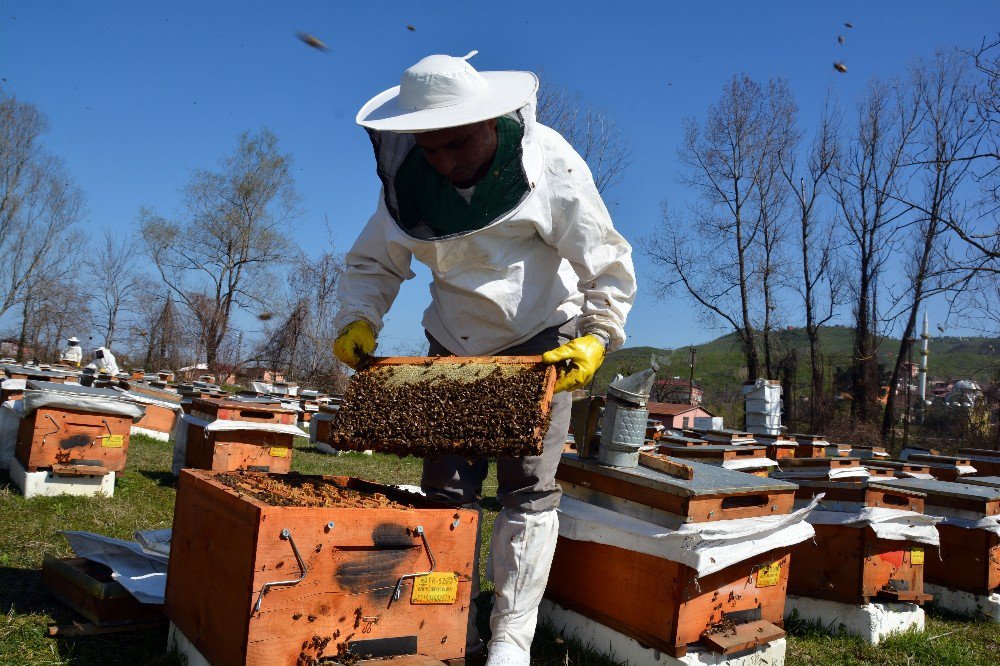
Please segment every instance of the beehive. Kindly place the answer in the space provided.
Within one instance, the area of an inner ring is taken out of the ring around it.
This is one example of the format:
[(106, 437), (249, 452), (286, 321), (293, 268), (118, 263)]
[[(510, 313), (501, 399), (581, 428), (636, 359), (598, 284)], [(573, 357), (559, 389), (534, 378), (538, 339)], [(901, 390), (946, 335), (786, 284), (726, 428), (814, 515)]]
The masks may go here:
[(938, 480), (951, 482), (956, 481), (962, 476), (977, 472), (968, 457), (928, 454), (909, 454), (907, 461), (927, 466), (931, 474)]
[(715, 445), (689, 446), (682, 444), (678, 445), (671, 443), (663, 444), (662, 439), (657, 451), (668, 456), (682, 460), (691, 460), (720, 466), (730, 469), (738, 469), (743, 472), (760, 476), (767, 476), (773, 464), (766, 456), (766, 447), (762, 446), (732, 445)]
[(554, 366), (541, 364), (541, 357), (398, 357), (378, 360), (352, 376), (336, 419), (328, 444), (339, 450), (372, 450), (397, 454), (434, 455), (449, 454), (514, 457), (540, 454), (547, 427), (556, 372)]
[[(15, 455), (27, 472), (35, 472), (41, 469), (50, 469), (61, 475), (103, 475), (112, 471), (120, 475), (125, 469), (132, 418), (109, 412), (85, 411), (57, 404), (48, 404), (26, 413), (20, 421)], [(85, 387), (69, 384), (29, 381), (26, 390), (69, 397), (69, 405), (74, 398), (94, 398), (119, 402), (119, 394), (115, 391)]]
[[(699, 579), (695, 569), (671, 560), (607, 544), (570, 539), (560, 535), (545, 595), (559, 604), (656, 649), (680, 657), (690, 644), (699, 642), (713, 650), (725, 652), (780, 638), (789, 568), (789, 548), (785, 547), (759, 554)], [(634, 469), (608, 468), (573, 454), (564, 454), (555, 478), (566, 496), (641, 520), (665, 526), (787, 514), (793, 507), (795, 485), (691, 461), (682, 461), (691, 478), (681, 478), (640, 466)], [(725, 643), (716, 632), (721, 625), (731, 631), (735, 642)]]
[[(478, 524), (478, 512), (438, 504), (395, 488), (344, 477), (310, 477), (251, 474), (221, 474), (185, 469), (181, 474), (174, 519), (165, 608), (168, 617), (212, 664), (261, 664), (291, 666), (335, 658), (420, 654), (439, 659), (463, 658)], [(433, 576), (413, 577), (432, 570)]]
[[(940, 551), (941, 557), (928, 557), (925, 564), (925, 582), (978, 595), (988, 595), (1000, 589), (1000, 535), (986, 529), (972, 529), (953, 524), (947, 518), (937, 526), (941, 542)], [(924, 493), (925, 512), (931, 515), (951, 516), (964, 515), (973, 520), (1000, 515), (1000, 489), (990, 486), (920, 479), (893, 479), (892, 486)]]
[[(293, 451), (294, 434), (288, 433), (249, 429), (209, 431), (205, 426), (188, 422), (185, 467), (219, 471), (251, 470), (284, 473), (290, 470)], [(191, 416), (206, 421), (224, 420), (266, 425), (271, 424), (294, 426), (296, 418), (294, 410), (266, 401), (236, 401), (225, 399), (199, 398), (192, 400), (189, 406)]]
[[(926, 547), (935, 556), (933, 549), (917, 543), (879, 538), (871, 527), (813, 523), (816, 535), (813, 540), (800, 543), (793, 547), (789, 594), (854, 604), (866, 604), (873, 601), (910, 602), (920, 604), (931, 598), (922, 591)], [(854, 507), (888, 508), (923, 513), (923, 495), (912, 490), (865, 481), (848, 483), (835, 481), (801, 480), (796, 494), (799, 499), (810, 499), (821, 493), (825, 495), (823, 505)]]

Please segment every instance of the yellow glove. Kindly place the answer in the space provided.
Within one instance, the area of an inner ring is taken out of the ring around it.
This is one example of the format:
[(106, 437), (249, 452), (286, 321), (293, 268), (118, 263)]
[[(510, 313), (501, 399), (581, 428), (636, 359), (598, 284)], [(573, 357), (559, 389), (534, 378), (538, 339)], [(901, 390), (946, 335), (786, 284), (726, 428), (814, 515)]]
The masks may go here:
[(371, 355), (376, 347), (376, 341), (375, 334), (371, 326), (366, 321), (358, 320), (344, 327), (339, 333), (334, 343), (333, 348), (334, 353), (339, 360), (351, 367), (356, 369), (363, 359)]
[(554, 388), (555, 392), (571, 391), (584, 385), (590, 381), (603, 361), (605, 354), (605, 348), (602, 342), (594, 335), (587, 335), (575, 339), (553, 350), (547, 352), (542, 355), (543, 362), (550, 364), (558, 363), (565, 360), (569, 361), (568, 367), (560, 369)]

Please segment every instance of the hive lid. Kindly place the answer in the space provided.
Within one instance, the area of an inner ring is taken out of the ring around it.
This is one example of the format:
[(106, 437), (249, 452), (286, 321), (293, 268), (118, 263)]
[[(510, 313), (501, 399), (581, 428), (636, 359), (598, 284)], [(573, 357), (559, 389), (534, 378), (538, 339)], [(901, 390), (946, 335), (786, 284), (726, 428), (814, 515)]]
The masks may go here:
[(86, 396), (97, 396), (111, 398), (118, 400), (122, 398), (123, 394), (117, 391), (110, 389), (87, 387), (77, 384), (67, 384), (33, 380), (26, 381), (26, 389), (31, 390), (35, 390), (56, 392), (67, 394)]
[(574, 453), (563, 453), (560, 466), (574, 467), (605, 476), (622, 480), (684, 497), (713, 495), (740, 494), (756, 491), (773, 490), (794, 490), (797, 485), (785, 481), (733, 471), (718, 466), (685, 459), (682, 463), (694, 470), (693, 479), (680, 479), (658, 471), (641, 466), (634, 468), (617, 468), (605, 466), (593, 459), (583, 459)]
[(904, 478), (886, 479), (879, 482), (886, 484), (897, 485), (916, 490), (928, 494), (928, 503), (933, 503), (931, 498), (935, 496), (956, 498), (989, 502), (990, 501), (1000, 500), (1000, 488), (978, 485), (971, 485), (964, 482), (949, 482), (937, 480)]
[(960, 478), (959, 482), (963, 484), (967, 484), (975, 486), (980, 486), (1000, 489), (1000, 476), (975, 477), (964, 476)]

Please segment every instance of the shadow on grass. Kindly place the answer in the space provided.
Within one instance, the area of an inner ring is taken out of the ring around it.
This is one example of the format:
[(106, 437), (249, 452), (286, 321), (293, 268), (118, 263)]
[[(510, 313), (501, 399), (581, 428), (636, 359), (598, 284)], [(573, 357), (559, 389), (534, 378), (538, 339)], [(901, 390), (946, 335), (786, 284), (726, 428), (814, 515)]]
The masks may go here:
[(141, 470), (138, 472), (143, 476), (153, 481), (159, 486), (173, 488), (177, 485), (177, 479), (173, 475), (171, 471), (163, 471)]
[(15, 494), (20, 494), (21, 492), (20, 488), (12, 481), (7, 470), (2, 470), (0, 473), (0, 491), (7, 490)]
[[(166, 653), (167, 632), (165, 628), (158, 630), (68, 638), (40, 638), (45, 642), (51, 641), (56, 648), (61, 659), (76, 666), (95, 666), (105, 664), (181, 664), (177, 657)], [(51, 596), (42, 586), (41, 571), (0, 567), (0, 613), (23, 617), (44, 632), (43, 626), (49, 622), (56, 624), (84, 623), (88, 621)]]

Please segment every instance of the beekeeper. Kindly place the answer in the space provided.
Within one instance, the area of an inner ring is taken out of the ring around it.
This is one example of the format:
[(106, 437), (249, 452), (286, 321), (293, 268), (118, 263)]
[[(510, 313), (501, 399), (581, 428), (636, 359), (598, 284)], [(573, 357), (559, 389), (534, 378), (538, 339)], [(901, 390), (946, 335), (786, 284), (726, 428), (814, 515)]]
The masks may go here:
[[(376, 337), (403, 281), (415, 277), (410, 264), (414, 257), (432, 270), (431, 302), (422, 319), (432, 355), (542, 355), (546, 363), (560, 363), (550, 425), (541, 456), (497, 460), (500, 512), (494, 525), (490, 562), (496, 591), (487, 664), (526, 664), (557, 538), (559, 491), (554, 475), (567, 434), (572, 390), (589, 383), (607, 351), (619, 347), (625, 339), (623, 328), (637, 290), (629, 243), (616, 231), (584, 159), (555, 131), (535, 122), (535, 98), (539, 80), (533, 73), (509, 71), (477, 72), (465, 58), (431, 55), (404, 71), (400, 84), (374, 97), (358, 112), (357, 121), (370, 134), (382, 187), (376, 210), (346, 257), (346, 270), (340, 282), (335, 354), (352, 368), (376, 350)], [(424, 461), (422, 488), (429, 496), (456, 503), (475, 504), (488, 468), (488, 460), (447, 456)], [(472, 620), (468, 639), (470, 656), (483, 647)]]
[(60, 357), (62, 362), (79, 367), (83, 357), (82, 348), (79, 339), (74, 336), (67, 339), (67, 345), (61, 353)]
[(119, 371), (115, 357), (108, 348), (102, 346), (94, 350), (92, 364), (98, 372), (106, 372), (113, 376), (117, 375)]

